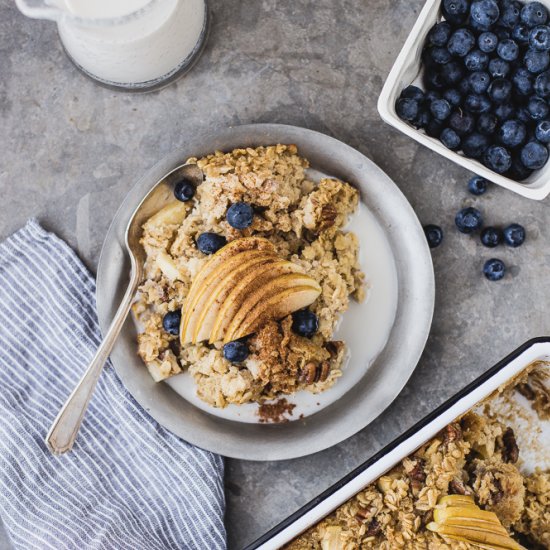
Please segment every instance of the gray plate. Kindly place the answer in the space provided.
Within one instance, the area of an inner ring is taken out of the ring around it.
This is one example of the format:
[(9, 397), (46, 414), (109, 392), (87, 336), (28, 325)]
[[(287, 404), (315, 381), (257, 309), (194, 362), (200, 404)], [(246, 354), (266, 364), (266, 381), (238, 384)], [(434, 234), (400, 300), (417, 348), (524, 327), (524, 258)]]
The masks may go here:
[(166, 385), (153, 382), (136, 352), (136, 330), (131, 319), (127, 320), (111, 356), (112, 363), (127, 389), (148, 413), (166, 428), (190, 443), (229, 457), (252, 460), (279, 460), (295, 458), (321, 451), (349, 437), (369, 424), (395, 399), (412, 373), (424, 348), (429, 333), (434, 307), (434, 281), (432, 261), (422, 228), (411, 206), (392, 180), (371, 161), (359, 152), (333, 138), (307, 129), (275, 124), (259, 124), (225, 129), (213, 134), (193, 136), (146, 173), (129, 193), (117, 213), (107, 234), (100, 257), (97, 282), (97, 305), (101, 330), (106, 330), (122, 297), (128, 280), (129, 262), (124, 247), (124, 232), (129, 218), (146, 193), (161, 177), (190, 156), (202, 156), (214, 151), (279, 143), (295, 143), (314, 169), (352, 183), (359, 189), (363, 200), (385, 231), (391, 246), (397, 269), (399, 294), (396, 318), (386, 346), (358, 384), (342, 398), (311, 417), (277, 425), (246, 424), (218, 418), (194, 407)]

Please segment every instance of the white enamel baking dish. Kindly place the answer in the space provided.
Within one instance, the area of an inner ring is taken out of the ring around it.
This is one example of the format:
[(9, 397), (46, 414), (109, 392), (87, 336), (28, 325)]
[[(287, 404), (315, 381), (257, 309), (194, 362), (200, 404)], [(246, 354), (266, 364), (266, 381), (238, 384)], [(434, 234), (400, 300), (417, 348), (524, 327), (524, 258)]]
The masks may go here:
[[(412, 126), (400, 119), (395, 112), (395, 103), (403, 89), (410, 84), (414, 83), (422, 87), (419, 83), (421, 72), (421, 52), (427, 35), (432, 26), (441, 19), (440, 12), (441, 0), (428, 0), (424, 6), (414, 26), (392, 68), (381, 92), (378, 102), (378, 109), (381, 116), (384, 121), (420, 143), (467, 169), (501, 186), (530, 199), (543, 200), (550, 192), (550, 161), (540, 170), (536, 171), (521, 184), (513, 180), (490, 170), (477, 161), (447, 149), (438, 139), (432, 138), (425, 134), (423, 130), (417, 130)], [(539, 0), (545, 5), (550, 9), (550, 0)]]
[[(447, 425), (465, 413), (500, 387), (508, 382), (535, 361), (550, 361), (550, 337), (541, 337), (529, 341), (479, 377), (376, 454), (317, 497), (297, 511), (246, 548), (245, 550), (275, 550), (289, 542), (322, 519), (432, 438)], [(527, 431), (534, 434), (538, 441), (550, 441), (550, 421), (543, 422), (533, 413), (526, 399), (518, 395), (518, 404), (524, 412), (515, 422), (507, 422), (514, 430), (517, 436)], [(547, 447), (535, 450), (531, 453), (520, 444), (522, 468), (530, 472), (537, 466), (544, 468), (550, 467), (550, 453)], [(527, 424), (520, 419), (529, 418)]]

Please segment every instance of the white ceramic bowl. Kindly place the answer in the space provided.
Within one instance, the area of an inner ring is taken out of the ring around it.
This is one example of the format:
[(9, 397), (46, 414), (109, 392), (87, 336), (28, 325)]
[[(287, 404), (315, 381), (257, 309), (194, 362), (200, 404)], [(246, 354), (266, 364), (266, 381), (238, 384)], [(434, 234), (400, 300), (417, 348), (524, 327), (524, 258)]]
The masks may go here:
[[(441, 0), (428, 0), (424, 6), (413, 28), (393, 66), (386, 81), (378, 101), (378, 110), (383, 120), (420, 143), (465, 168), (501, 186), (530, 199), (543, 200), (550, 192), (550, 162), (521, 183), (494, 172), (484, 166), (478, 161), (468, 158), (461, 154), (449, 150), (437, 139), (429, 137), (423, 130), (418, 130), (398, 117), (395, 111), (395, 103), (403, 89), (411, 83), (416, 83), (421, 74), (421, 54), (428, 32), (435, 23), (441, 19), (440, 8)], [(545, 5), (550, 9), (550, 0), (539, 0)]]

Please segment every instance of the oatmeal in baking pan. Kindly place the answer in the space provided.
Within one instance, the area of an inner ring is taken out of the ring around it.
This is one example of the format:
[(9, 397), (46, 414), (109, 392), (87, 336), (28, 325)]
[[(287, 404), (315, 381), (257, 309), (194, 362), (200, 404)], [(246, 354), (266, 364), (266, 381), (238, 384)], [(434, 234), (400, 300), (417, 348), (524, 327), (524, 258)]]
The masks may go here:
[(216, 407), (262, 401), (303, 390), (318, 393), (332, 386), (341, 374), (347, 350), (345, 342), (332, 339), (336, 323), (348, 307), (350, 299), (363, 301), (365, 292), (364, 277), (358, 262), (359, 242), (356, 234), (343, 230), (358, 205), (358, 191), (346, 182), (327, 178), (316, 183), (307, 178), (308, 161), (299, 155), (295, 145), (275, 145), (266, 147), (238, 149), (226, 154), (219, 152), (187, 162), (197, 164), (204, 173), (204, 182), (196, 187), (186, 180), (176, 183), (174, 192), (176, 199), (144, 223), (141, 242), (146, 252), (145, 277), (133, 306), (133, 313), (139, 324), (138, 351), (153, 378), (160, 381), (188, 370), (195, 381), (199, 398)]

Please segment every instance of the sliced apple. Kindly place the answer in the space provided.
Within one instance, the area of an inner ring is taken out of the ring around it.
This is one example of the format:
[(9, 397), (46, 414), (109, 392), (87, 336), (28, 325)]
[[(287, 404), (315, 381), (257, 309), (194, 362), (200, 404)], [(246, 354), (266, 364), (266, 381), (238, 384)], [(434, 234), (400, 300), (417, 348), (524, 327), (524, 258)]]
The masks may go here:
[[(196, 343), (210, 338), (214, 325), (220, 309), (233, 289), (245, 275), (261, 273), (266, 268), (278, 260), (276, 256), (269, 256), (263, 253), (243, 261), (223, 277), (216, 283), (212, 284), (201, 310), (197, 311), (198, 319), (196, 323), (192, 341)], [(242, 255), (238, 254), (232, 258), (237, 258)]]
[(473, 543), (483, 543), (513, 550), (520, 550), (520, 546), (508, 535), (503, 535), (483, 530), (478, 530), (468, 526), (451, 526), (432, 522), (427, 525), (428, 529), (436, 532), (442, 535), (447, 535), (459, 537), (463, 537)]
[(211, 331), (210, 343), (214, 343), (223, 339), (229, 325), (239, 310), (243, 302), (254, 293), (263, 288), (272, 280), (282, 275), (289, 273), (302, 273), (302, 268), (296, 264), (283, 260), (279, 260), (271, 264), (263, 264), (241, 278), (226, 298), (219, 311), (213, 327)]
[(283, 318), (293, 312), (308, 306), (316, 300), (321, 291), (320, 286), (304, 286), (288, 288), (272, 295), (266, 299), (261, 299), (252, 309), (247, 317), (240, 326), (233, 330), (228, 330), (232, 328), (230, 325), (223, 342), (227, 342), (241, 338), (255, 332), (264, 324), (270, 320), (275, 320)]
[(466, 495), (448, 495), (439, 499), (438, 504), (442, 505), (444, 504), (448, 506), (470, 506), (477, 507), (472, 496)]
[(160, 251), (157, 255), (155, 260), (157, 265), (160, 269), (165, 277), (172, 281), (177, 280), (182, 280), (182, 274), (180, 270), (172, 257), (168, 253), (164, 251)]
[(171, 203), (170, 203), (148, 219), (144, 224), (148, 226), (159, 225), (178, 224), (182, 223), (185, 218), (190, 207), (191, 206), (188, 204), (177, 200)]

